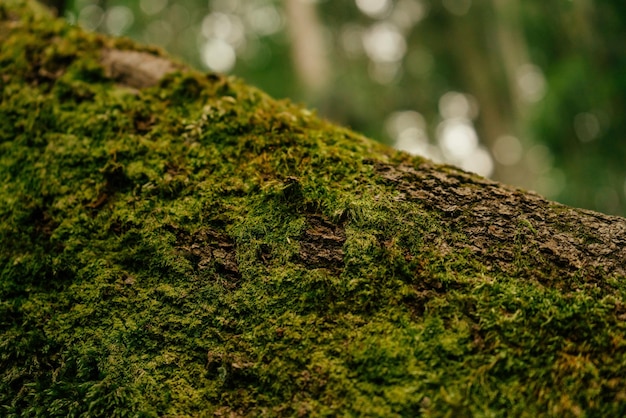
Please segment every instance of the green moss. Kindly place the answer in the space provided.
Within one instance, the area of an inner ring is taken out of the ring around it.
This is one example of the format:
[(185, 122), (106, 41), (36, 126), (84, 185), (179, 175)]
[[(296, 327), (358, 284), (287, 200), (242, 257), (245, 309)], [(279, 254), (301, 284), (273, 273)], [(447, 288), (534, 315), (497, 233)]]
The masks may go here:
[[(3, 416), (471, 416), (621, 416), (626, 410), (626, 394), (621, 384), (626, 365), (625, 279), (608, 277), (601, 286), (565, 284), (557, 270), (536, 273), (551, 280), (527, 279), (529, 256), (519, 249), (515, 255), (518, 272), (488, 268), (481, 256), (468, 251), (444, 251), (447, 243), (472, 241), (460, 230), (441, 222), (441, 214), (399, 196), (374, 173), (373, 161), (403, 162), (417, 167), (422, 163), (317, 118), (313, 113), (285, 101), (277, 101), (233, 78), (187, 72), (168, 75), (157, 86), (137, 91), (119, 86), (105, 76), (97, 60), (100, 46), (135, 48), (132, 43), (93, 36), (14, 3), (0, 5), (0, 201), (0, 401)], [(528, 221), (520, 221), (514, 243), (526, 243), (537, 232)]]

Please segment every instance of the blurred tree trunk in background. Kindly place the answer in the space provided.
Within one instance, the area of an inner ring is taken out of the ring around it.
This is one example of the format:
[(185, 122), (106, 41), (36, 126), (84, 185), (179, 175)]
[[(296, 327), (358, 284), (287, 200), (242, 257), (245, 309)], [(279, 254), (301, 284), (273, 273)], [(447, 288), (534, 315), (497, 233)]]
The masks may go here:
[[(518, 0), (491, 0), (495, 18), (491, 26), (494, 30), (497, 40), (496, 44), (505, 80), (508, 86), (498, 91), (507, 93), (509, 100), (509, 114), (506, 121), (509, 127), (508, 131), (500, 135), (514, 135), (521, 138), (525, 136), (523, 131), (528, 115), (530, 103), (523, 98), (518, 81), (519, 70), (530, 63), (528, 48), (523, 32), (520, 6)], [(496, 167), (495, 177), (504, 182), (512, 184), (523, 184), (530, 174), (527, 165), (523, 162), (514, 167), (502, 164), (496, 160)], [(497, 138), (493, 138), (492, 148)]]
[[(474, 96), (479, 104), (479, 113), (477, 121), (477, 127), (481, 140), (490, 149), (499, 137), (512, 134), (514, 130), (511, 119), (511, 98), (503, 84), (506, 84), (508, 75), (502, 67), (490, 65), (489, 60), (491, 52), (482, 47), (483, 42), (480, 36), (492, 38), (495, 46), (500, 41), (499, 34), (492, 31), (492, 27), (486, 27), (484, 33), (477, 32), (471, 20), (460, 17), (450, 16), (450, 29), (448, 33), (450, 49), (457, 58), (457, 66), (464, 69), (458, 73), (462, 76), (462, 81), (467, 87), (467, 92)], [(494, 172), (495, 176), (502, 176), (503, 167), (496, 162)]]
[[(526, 100), (518, 82), (520, 70), (531, 63), (521, 21), (521, 12), (519, 3), (515, 0), (493, 0), (478, 4), (468, 12), (468, 16), (449, 16), (448, 44), (457, 58), (461, 84), (465, 85), (468, 93), (475, 97), (480, 107), (476, 128), (483, 143), (490, 149), (494, 149), (499, 138), (506, 136), (524, 138), (528, 134), (524, 131), (532, 103)], [(495, 158), (493, 177), (506, 183), (522, 185), (533, 187), (527, 180), (532, 177), (524, 161), (514, 165), (504, 164)], [(484, 23), (479, 28), (476, 24), (477, 20)]]
[(324, 94), (329, 82), (330, 72), (328, 60), (328, 50), (324, 37), (324, 28), (319, 20), (315, 3), (298, 0), (284, 0), (284, 6), (287, 28), (290, 39), (291, 54), (296, 75), (304, 90), (304, 97), (311, 102), (317, 102)]

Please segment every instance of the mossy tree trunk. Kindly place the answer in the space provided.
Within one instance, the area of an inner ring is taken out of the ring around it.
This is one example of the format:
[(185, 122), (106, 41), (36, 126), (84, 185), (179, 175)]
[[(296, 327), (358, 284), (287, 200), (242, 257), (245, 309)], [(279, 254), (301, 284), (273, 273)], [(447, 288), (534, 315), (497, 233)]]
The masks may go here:
[(619, 416), (626, 412), (623, 378), (626, 373), (626, 219), (561, 206), (529, 193), (395, 151), (317, 118), (311, 111), (272, 98), (234, 78), (195, 72), (150, 48), (81, 31), (33, 10), (30, 2), (0, 2), (0, 344), (0, 407), (7, 416), (290, 416), (347, 415), (380, 416), (508, 415)]

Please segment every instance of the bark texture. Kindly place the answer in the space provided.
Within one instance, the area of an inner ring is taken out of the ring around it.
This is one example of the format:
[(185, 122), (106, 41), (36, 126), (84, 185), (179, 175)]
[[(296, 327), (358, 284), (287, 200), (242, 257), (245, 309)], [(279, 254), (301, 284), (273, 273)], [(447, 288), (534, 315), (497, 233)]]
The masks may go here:
[(107, 77), (117, 80), (120, 84), (137, 89), (154, 86), (166, 75), (182, 68), (182, 67), (165, 58), (156, 56), (146, 52), (112, 49), (103, 49), (101, 55), (101, 63)]
[(524, 191), (471, 175), (450, 167), (443, 169), (432, 164), (425, 163), (416, 168), (409, 165), (375, 164), (375, 171), (400, 193), (395, 199), (417, 202), (442, 214), (442, 222), (471, 238), (470, 242), (446, 242), (440, 237), (431, 237), (439, 242), (441, 252), (469, 250), (495, 268), (511, 273), (515, 271), (514, 261), (516, 251), (532, 255), (533, 262), (524, 274), (538, 275), (547, 270), (558, 270), (560, 274), (571, 276), (579, 273), (626, 276), (626, 219), (590, 211), (567, 207), (547, 200), (536, 194)]
[(316, 117), (313, 111), (273, 99), (235, 78), (195, 72), (152, 48), (84, 32), (35, 9), (28, 1), (0, 1), (0, 369), (0, 409), (5, 416), (383, 416), (626, 416), (626, 262), (626, 219), (558, 205), (533, 194), (398, 152)]

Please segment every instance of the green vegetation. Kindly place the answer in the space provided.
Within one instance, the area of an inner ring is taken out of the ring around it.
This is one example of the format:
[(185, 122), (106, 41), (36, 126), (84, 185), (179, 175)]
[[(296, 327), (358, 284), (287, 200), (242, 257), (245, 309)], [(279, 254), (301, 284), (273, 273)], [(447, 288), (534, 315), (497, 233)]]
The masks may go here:
[(404, 199), (374, 170), (377, 161), (419, 168), (423, 161), (391, 150), (351, 132), (318, 119), (313, 113), (285, 101), (276, 101), (236, 79), (187, 71), (168, 75), (156, 86), (137, 91), (107, 78), (99, 62), (100, 48), (139, 48), (128, 42), (85, 33), (14, 2), (0, 4), (0, 412), (4, 416), (473, 416), (620, 416), (626, 414), (626, 361), (626, 278), (582, 270), (573, 276), (555, 269), (533, 273), (530, 256), (517, 249), (537, 231), (530, 221), (518, 223), (519, 234), (510, 238), (517, 268), (511, 271), (491, 267), (488, 260), (469, 251), (443, 251), (439, 243), (473, 240), (416, 200)]
[(318, 108), (321, 115), (371, 137), (428, 158), (450, 163), (508, 184), (532, 190), (564, 204), (626, 217), (626, 121), (620, 116), (626, 113), (626, 47), (621, 35), (626, 32), (626, 2), (588, 0), (562, 1), (486, 0), (357, 0), (333, 1), (267, 0), (42, 0), (57, 7), (68, 19), (86, 28), (118, 36), (122, 34), (142, 43), (156, 44), (195, 67), (231, 72), (276, 97), (288, 97)]

